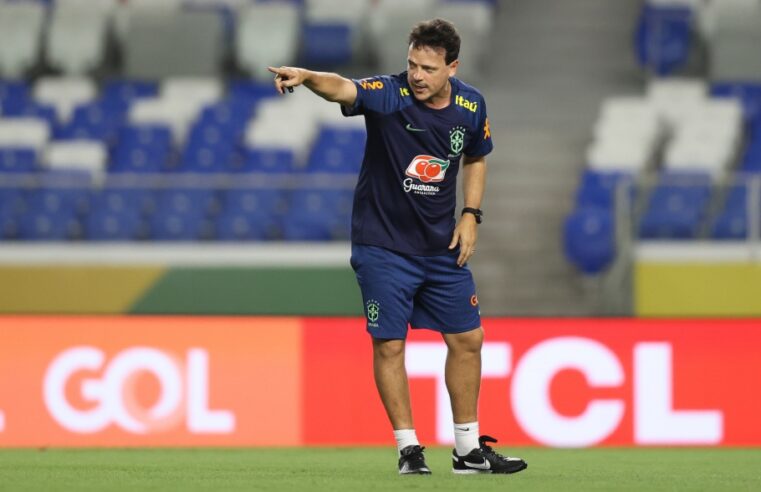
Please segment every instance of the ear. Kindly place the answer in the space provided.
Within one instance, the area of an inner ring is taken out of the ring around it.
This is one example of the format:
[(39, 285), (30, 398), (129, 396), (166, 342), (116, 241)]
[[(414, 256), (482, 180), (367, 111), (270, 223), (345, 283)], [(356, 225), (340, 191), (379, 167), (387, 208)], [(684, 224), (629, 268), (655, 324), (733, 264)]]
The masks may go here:
[(459, 60), (455, 60), (448, 66), (449, 70), (449, 77), (453, 77), (456, 75), (458, 64), (459, 66)]

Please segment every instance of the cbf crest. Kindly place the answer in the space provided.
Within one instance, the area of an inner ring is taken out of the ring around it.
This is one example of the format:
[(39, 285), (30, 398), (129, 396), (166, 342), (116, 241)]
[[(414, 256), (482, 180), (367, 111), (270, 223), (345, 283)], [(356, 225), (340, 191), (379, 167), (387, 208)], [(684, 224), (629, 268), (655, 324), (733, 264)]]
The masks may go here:
[(367, 319), (370, 325), (375, 327), (380, 316), (380, 304), (377, 300), (371, 299), (366, 302), (366, 313)]
[(461, 153), (463, 149), (465, 140), (465, 127), (457, 126), (453, 128), (449, 131), (450, 139), (450, 147), (452, 154), (456, 155)]

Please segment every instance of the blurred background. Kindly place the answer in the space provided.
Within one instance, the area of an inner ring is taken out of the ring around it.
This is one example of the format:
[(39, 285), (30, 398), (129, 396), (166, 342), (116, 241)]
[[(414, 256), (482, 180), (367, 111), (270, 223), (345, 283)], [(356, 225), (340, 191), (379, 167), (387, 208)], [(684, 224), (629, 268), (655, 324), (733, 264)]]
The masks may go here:
[(145, 313), (353, 315), (363, 312), (349, 263), (348, 243), (352, 193), (366, 138), (362, 118), (342, 118), (339, 109), (302, 88), (281, 98), (274, 91), (266, 65), (297, 65), (359, 77), (404, 71), (407, 33), (415, 22), (437, 16), (454, 21), (463, 39), (458, 76), (485, 94), (496, 149), (491, 155), (478, 253), (471, 262), (485, 316), (751, 316), (761, 314), (759, 259), (761, 140), (761, 3), (757, 0), (332, 0), (259, 1), (245, 0), (18, 0), (0, 2), (0, 313)]

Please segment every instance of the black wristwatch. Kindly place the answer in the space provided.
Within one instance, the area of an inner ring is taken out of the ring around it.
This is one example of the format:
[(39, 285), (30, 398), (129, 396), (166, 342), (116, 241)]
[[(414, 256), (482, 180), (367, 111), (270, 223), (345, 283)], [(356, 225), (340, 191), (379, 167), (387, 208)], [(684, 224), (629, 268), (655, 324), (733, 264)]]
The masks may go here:
[(462, 210), (461, 215), (465, 214), (466, 213), (470, 213), (474, 215), (476, 220), (477, 225), (482, 223), (482, 219), (483, 213), (481, 209), (474, 208), (470, 207), (464, 207)]

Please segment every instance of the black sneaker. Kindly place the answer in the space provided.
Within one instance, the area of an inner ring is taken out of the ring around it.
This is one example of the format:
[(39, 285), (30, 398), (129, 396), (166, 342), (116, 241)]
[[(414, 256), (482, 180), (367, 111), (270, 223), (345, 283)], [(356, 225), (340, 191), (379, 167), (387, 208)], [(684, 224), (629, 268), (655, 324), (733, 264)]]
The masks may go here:
[(512, 457), (506, 457), (496, 452), (486, 443), (491, 442), (496, 443), (497, 440), (489, 436), (484, 435), (479, 438), (480, 447), (473, 450), (465, 456), (458, 456), (456, 450), (453, 450), (453, 473), (460, 474), (470, 474), (485, 473), (506, 474), (515, 473), (523, 470), (527, 468), (527, 463), (520, 458)]
[(430, 470), (426, 464), (423, 452), (425, 448), (418, 445), (410, 445), (401, 450), (398, 464), (400, 475), (409, 474), (431, 474)]

